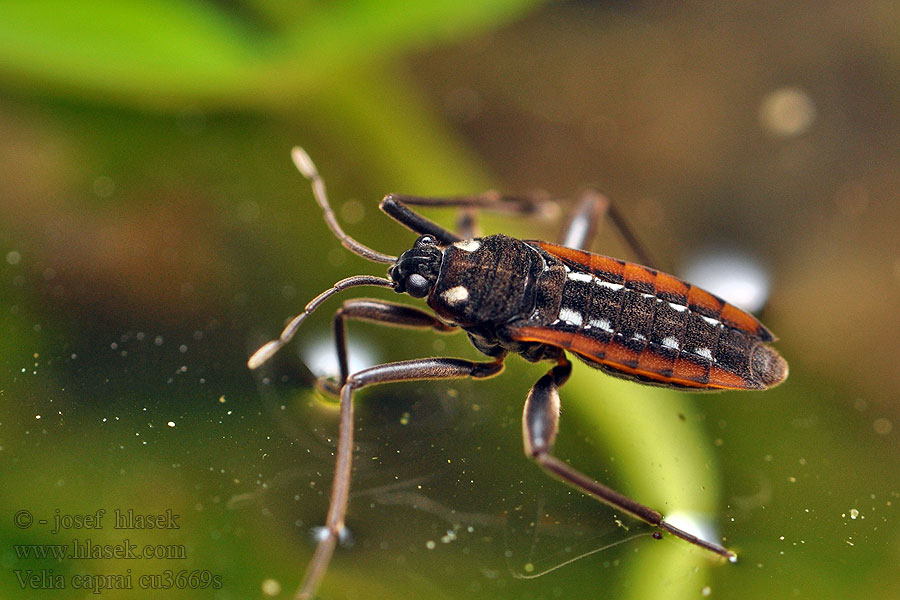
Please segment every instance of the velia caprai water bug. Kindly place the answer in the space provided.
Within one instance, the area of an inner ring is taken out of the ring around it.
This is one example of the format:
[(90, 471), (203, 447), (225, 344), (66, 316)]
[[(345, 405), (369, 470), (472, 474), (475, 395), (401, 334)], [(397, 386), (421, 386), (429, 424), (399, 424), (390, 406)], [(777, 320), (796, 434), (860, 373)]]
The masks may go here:
[[(599, 218), (609, 215), (643, 262), (649, 262), (628, 228), (606, 198), (595, 192), (586, 193), (568, 220), (560, 244), (494, 235), (475, 238), (473, 209), (486, 207), (529, 215), (546, 207), (547, 202), (535, 197), (514, 198), (492, 194), (454, 198), (427, 198), (387, 195), (380, 205), (382, 211), (420, 236), (411, 248), (397, 257), (376, 252), (343, 232), (328, 202), (323, 181), (306, 151), (296, 147), (291, 154), (296, 166), (310, 182), (329, 228), (347, 249), (371, 261), (389, 264), (388, 278), (363, 275), (345, 278), (317, 296), (287, 325), (279, 338), (262, 346), (247, 362), (251, 370), (260, 366), (291, 339), (303, 321), (330, 296), (354, 286), (381, 286), (425, 300), (434, 314), (410, 306), (369, 299), (347, 300), (333, 317), (339, 372), (338, 384), (329, 386), (340, 396), (340, 417), (336, 464), (325, 527), (319, 530), (317, 545), (296, 598), (312, 598), (323, 576), (343, 530), (349, 495), (353, 441), (353, 392), (371, 385), (423, 379), (484, 378), (501, 373), (507, 354), (516, 353), (530, 362), (549, 361), (556, 364), (533, 385), (526, 398), (522, 422), (525, 453), (550, 475), (661, 530), (733, 561), (735, 553), (667, 523), (661, 513), (639, 503), (577, 471), (551, 454), (557, 430), (560, 406), (559, 389), (572, 373), (567, 351), (590, 366), (639, 383), (691, 391), (762, 390), (779, 384), (788, 376), (788, 364), (768, 343), (776, 339), (756, 318), (704, 290), (649, 267), (587, 252)], [(464, 330), (475, 348), (491, 358), (484, 363), (452, 358), (424, 358), (379, 365), (349, 373), (344, 322), (349, 319), (441, 331)], [(408, 205), (462, 207), (459, 236), (411, 210)]]

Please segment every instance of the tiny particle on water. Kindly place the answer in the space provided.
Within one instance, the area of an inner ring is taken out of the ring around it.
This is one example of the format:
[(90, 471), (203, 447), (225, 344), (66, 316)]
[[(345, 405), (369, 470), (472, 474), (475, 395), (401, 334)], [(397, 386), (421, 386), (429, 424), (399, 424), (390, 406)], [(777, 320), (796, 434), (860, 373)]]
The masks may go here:
[(154, 339), (154, 344), (157, 346), (161, 346), (164, 342), (163, 336), (156, 336)]
[(269, 578), (262, 581), (261, 586), (262, 593), (266, 596), (273, 597), (278, 596), (281, 592), (281, 584), (277, 580)]
[(187, 345), (183, 344), (179, 346), (179, 351), (182, 353), (186, 353), (188, 349)]
[(408, 412), (403, 412), (400, 419), (400, 424), (405, 426), (409, 424), (410, 418), (410, 413)]
[(223, 394), (219, 399), (219, 403), (223, 403), (223, 405), (226, 401), (225, 397)]
[(432, 550), (436, 547), (436, 543), (432, 540), (428, 540), (425, 545), (427, 549)]
[(18, 265), (21, 260), (21, 255), (18, 251), (12, 250), (6, 254), (6, 260), (8, 264), (13, 265)]
[(657, 540), (663, 539), (662, 538), (662, 534), (659, 532), (657, 531), (652, 533), (652, 537)]
[(532, 573), (535, 567), (531, 562), (527, 563), (523, 566), (523, 570), (527, 573)]
[(711, 595), (711, 587), (709, 586), (704, 586), (701, 590), (701, 594), (703, 597), (707, 597)]
[(174, 428), (176, 426), (175, 422), (171, 421), (170, 420), (167, 424), (170, 428)]
[(850, 510), (850, 515), (851, 519), (857, 519), (859, 515), (859, 511), (855, 508)]

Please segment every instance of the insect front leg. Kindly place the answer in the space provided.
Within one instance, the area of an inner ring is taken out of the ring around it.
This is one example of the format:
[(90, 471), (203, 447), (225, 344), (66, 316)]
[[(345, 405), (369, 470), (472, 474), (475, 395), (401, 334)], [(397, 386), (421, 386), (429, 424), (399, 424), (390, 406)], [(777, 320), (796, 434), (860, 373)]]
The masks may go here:
[(333, 319), (333, 331), (339, 368), (339, 378), (336, 383), (332, 378), (322, 377), (316, 383), (317, 388), (326, 393), (336, 396), (349, 375), (348, 357), (346, 337), (346, 320), (351, 319), (407, 328), (432, 329), (441, 332), (454, 332), (458, 328), (445, 323), (430, 313), (411, 306), (372, 299), (361, 298), (346, 301), (335, 313)]
[(558, 390), (567, 380), (571, 372), (571, 363), (563, 357), (562, 361), (537, 381), (528, 394), (523, 414), (523, 437), (525, 453), (539, 465), (544, 471), (580, 491), (677, 537), (734, 561), (736, 557), (732, 552), (717, 544), (707, 541), (667, 523), (660, 513), (596, 481), (571, 467), (551, 454), (558, 428), (560, 402)]
[(296, 594), (297, 599), (309, 599), (313, 597), (332, 557), (336, 544), (344, 528), (344, 523), (349, 497), (354, 429), (352, 399), (355, 391), (371, 385), (414, 380), (433, 380), (471, 377), (482, 378), (494, 376), (503, 370), (503, 355), (492, 361), (482, 363), (452, 358), (427, 358), (384, 364), (365, 369), (346, 377), (340, 391), (340, 418), (336, 457), (336, 464), (325, 526), (319, 532), (316, 550), (307, 568), (304, 580)]

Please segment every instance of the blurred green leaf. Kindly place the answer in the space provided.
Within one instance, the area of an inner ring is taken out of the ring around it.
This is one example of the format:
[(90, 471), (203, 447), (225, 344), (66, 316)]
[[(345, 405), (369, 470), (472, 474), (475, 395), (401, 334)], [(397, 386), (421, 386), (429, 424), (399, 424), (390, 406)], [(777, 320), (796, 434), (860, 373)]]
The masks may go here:
[[(515, 17), (537, 3), (533, 0), (434, 2), (369, 1), (303, 4), (303, 11), (281, 11), (271, 3), (246, 6), (241, 12), (217, 3), (168, 1), (72, 2), (53, 0), (38, 2), (4, 2), (0, 7), (0, 77), (17, 86), (85, 96), (96, 100), (159, 108), (180, 108), (186, 103), (215, 107), (241, 105), (249, 107), (289, 105), (298, 95), (334, 76), (334, 72), (361, 63), (369, 63), (411, 48), (419, 48), (483, 30)], [(273, 10), (291, 19), (276, 27), (270, 23)]]

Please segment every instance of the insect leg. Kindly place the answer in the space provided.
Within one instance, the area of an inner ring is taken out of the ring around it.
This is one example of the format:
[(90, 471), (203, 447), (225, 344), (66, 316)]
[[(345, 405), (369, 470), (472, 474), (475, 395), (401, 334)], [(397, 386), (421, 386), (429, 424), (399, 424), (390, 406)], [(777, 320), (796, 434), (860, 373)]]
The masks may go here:
[(607, 196), (594, 189), (587, 189), (580, 194), (578, 203), (567, 219), (562, 231), (560, 244), (567, 247), (584, 250), (588, 250), (595, 236), (599, 222), (605, 217), (609, 218), (639, 262), (647, 266), (652, 266), (657, 264), (637, 238), (633, 231), (616, 206)]
[(571, 363), (565, 359), (538, 380), (528, 394), (523, 414), (523, 437), (525, 453), (549, 474), (580, 491), (677, 537), (734, 561), (735, 554), (719, 545), (699, 538), (666, 522), (660, 513), (586, 476), (551, 454), (558, 427), (560, 403), (558, 388), (567, 381), (571, 371)]
[(334, 314), (333, 329), (339, 368), (339, 378), (335, 388), (333, 380), (320, 379), (317, 385), (323, 391), (337, 395), (349, 375), (345, 320), (352, 319), (380, 323), (387, 325), (414, 328), (429, 328), (441, 332), (456, 331), (456, 327), (445, 323), (430, 313), (411, 306), (365, 298), (346, 301)]
[(325, 527), (320, 532), (316, 549), (306, 571), (303, 581), (295, 596), (299, 600), (312, 598), (328, 566), (338, 539), (344, 527), (344, 522), (349, 496), (354, 431), (352, 398), (355, 391), (368, 386), (402, 381), (463, 378), (467, 377), (478, 378), (492, 377), (502, 371), (504, 357), (500, 356), (493, 361), (480, 363), (456, 358), (427, 358), (384, 364), (362, 370), (347, 377), (340, 393), (340, 417), (336, 464)]
[(421, 235), (428, 234), (433, 236), (443, 244), (449, 244), (463, 240), (462, 238), (412, 210), (407, 206), (401, 198), (409, 198), (390, 194), (380, 202), (379, 208), (386, 214), (409, 229)]

